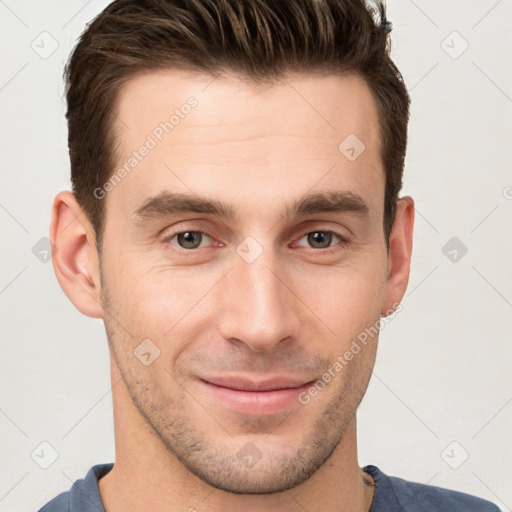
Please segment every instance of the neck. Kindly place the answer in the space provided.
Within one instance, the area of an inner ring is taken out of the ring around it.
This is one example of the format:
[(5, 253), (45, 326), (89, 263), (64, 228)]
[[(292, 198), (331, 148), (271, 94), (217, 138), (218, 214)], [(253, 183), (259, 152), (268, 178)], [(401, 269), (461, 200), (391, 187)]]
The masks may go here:
[[(200, 512), (237, 511), (254, 512), (259, 511), (308, 512), (364, 512), (369, 510), (374, 490), (363, 482), (363, 474), (357, 460), (356, 417), (351, 421), (337, 447), (329, 459), (305, 482), (290, 490), (268, 494), (234, 494), (213, 488), (188, 471), (166, 448), (141, 417), (132, 402), (117, 370), (112, 367), (116, 459), (113, 469), (99, 481), (99, 490), (106, 512), (118, 512), (129, 510), (133, 512), (183, 510)], [(367, 480), (372, 478), (366, 474)]]

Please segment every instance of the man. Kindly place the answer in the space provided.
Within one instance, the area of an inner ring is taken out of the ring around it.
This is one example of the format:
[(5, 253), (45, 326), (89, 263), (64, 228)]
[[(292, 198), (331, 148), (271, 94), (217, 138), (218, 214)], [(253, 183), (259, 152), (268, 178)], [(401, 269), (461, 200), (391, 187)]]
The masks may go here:
[(116, 447), (116, 463), (93, 466), (85, 478), (40, 511), (305, 511), (497, 511), (493, 504), (469, 495), (387, 476), (375, 466), (359, 467), (357, 459), (356, 412), (372, 374), (381, 322), (397, 310), (407, 287), (412, 245), (414, 207), (411, 197), (400, 197), (410, 97), (388, 53), (389, 24), (382, 6), (372, 11), (360, 0), (116, 0), (87, 27), (66, 68), (72, 191), (56, 195), (50, 235), (56, 247), (53, 263), (61, 287), (76, 307), (86, 315), (104, 320), (110, 349)]

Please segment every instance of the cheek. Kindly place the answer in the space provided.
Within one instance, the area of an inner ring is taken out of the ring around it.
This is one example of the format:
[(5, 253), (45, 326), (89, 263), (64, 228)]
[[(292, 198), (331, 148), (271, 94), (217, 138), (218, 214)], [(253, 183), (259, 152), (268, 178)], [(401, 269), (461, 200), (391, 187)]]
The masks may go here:
[[(137, 253), (124, 253), (115, 264), (110, 266), (109, 282), (120, 316), (137, 338), (160, 340), (173, 339), (173, 346), (180, 343), (178, 335), (185, 326), (194, 331), (215, 319), (209, 318), (216, 309), (211, 302), (226, 283), (222, 278), (230, 266), (220, 265), (186, 266), (179, 268), (154, 262), (151, 258)], [(305, 305), (314, 313), (310, 321), (315, 323), (314, 330), (322, 329), (322, 322), (343, 339), (354, 336), (378, 318), (384, 295), (387, 263), (382, 254), (367, 254), (349, 258), (340, 265), (291, 265), (285, 273), (287, 281), (300, 300), (295, 306), (301, 316)]]
[(335, 267), (316, 272), (310, 272), (297, 282), (298, 294), (316, 315), (321, 320), (332, 329), (338, 338), (346, 339), (355, 336), (379, 318), (385, 292), (385, 272), (386, 266), (383, 262), (372, 265)]
[(117, 300), (121, 313), (126, 320), (139, 334), (159, 340), (172, 337), (183, 326), (195, 319), (207, 302), (203, 300), (208, 292), (219, 279), (215, 272), (191, 268), (173, 268), (158, 266), (150, 266), (135, 263), (124, 265), (124, 270), (119, 274)]

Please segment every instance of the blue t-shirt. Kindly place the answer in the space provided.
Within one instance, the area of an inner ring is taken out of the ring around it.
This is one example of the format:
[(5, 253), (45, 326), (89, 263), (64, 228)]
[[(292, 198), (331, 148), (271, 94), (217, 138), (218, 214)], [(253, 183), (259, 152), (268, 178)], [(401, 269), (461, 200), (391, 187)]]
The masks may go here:
[[(376, 486), (370, 512), (500, 512), (497, 506), (485, 500), (463, 493), (433, 486), (410, 482), (400, 478), (387, 476), (375, 466), (370, 465), (363, 467), (364, 471), (372, 476)], [(70, 490), (59, 495), (38, 511), (41, 512), (105, 512), (98, 489), (98, 480), (112, 469), (113, 463), (93, 466), (88, 472), (85, 478), (75, 481)]]

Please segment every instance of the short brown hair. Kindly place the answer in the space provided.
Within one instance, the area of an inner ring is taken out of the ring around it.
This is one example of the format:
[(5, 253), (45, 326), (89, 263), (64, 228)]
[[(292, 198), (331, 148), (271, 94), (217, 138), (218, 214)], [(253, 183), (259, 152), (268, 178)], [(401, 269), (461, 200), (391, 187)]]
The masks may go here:
[(90, 23), (80, 38), (66, 66), (65, 73), (67, 101), (68, 138), (73, 192), (94, 227), (98, 250), (101, 246), (105, 214), (103, 201), (95, 196), (94, 191), (109, 179), (116, 165), (116, 140), (113, 132), (114, 110), (120, 86), (140, 71), (166, 68), (187, 69), (214, 74), (230, 71), (256, 82), (281, 78), (287, 71), (342, 73), (356, 73), (366, 80), (377, 102), (382, 144), (382, 155), (386, 176), (384, 207), (384, 233), (387, 244), (395, 218), (398, 196), (401, 187), (406, 146), (410, 99), (400, 73), (390, 58), (389, 24), (383, 3), (377, 1), (374, 8), (368, 7), (363, 0), (115, 0)]

